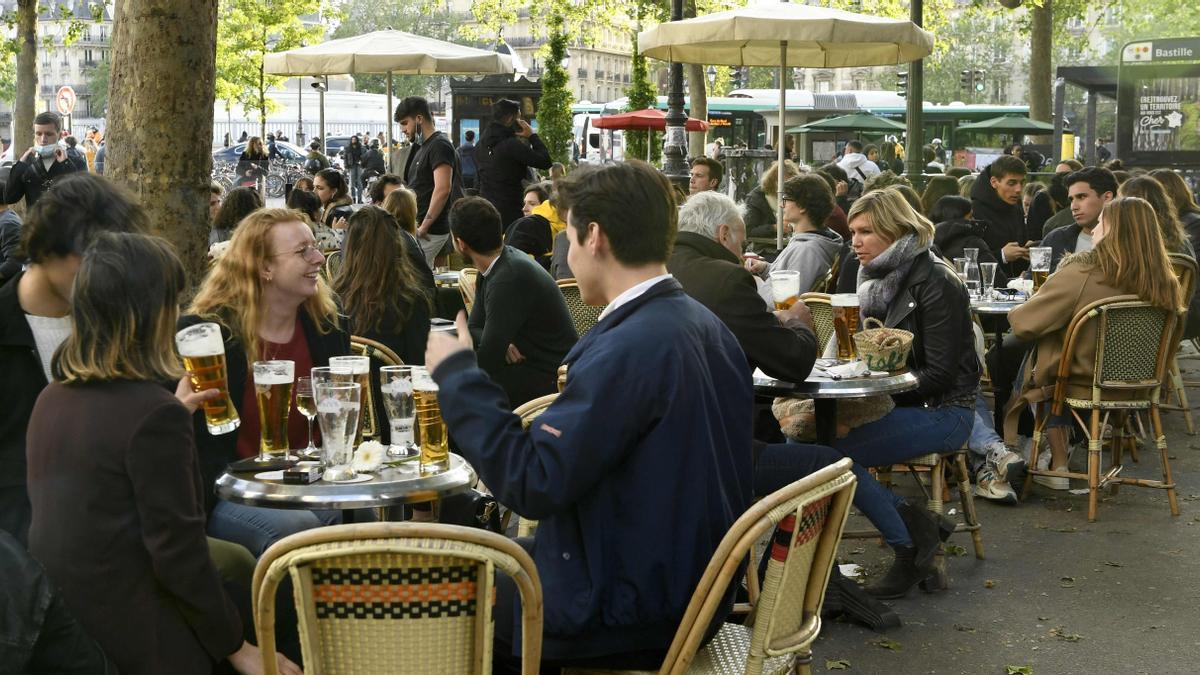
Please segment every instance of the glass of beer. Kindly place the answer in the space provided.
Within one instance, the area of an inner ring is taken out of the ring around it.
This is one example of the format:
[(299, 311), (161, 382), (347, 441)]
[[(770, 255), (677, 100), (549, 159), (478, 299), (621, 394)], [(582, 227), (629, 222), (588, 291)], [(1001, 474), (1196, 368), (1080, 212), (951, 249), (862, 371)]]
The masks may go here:
[(801, 293), (800, 284), (800, 272), (793, 270), (776, 270), (769, 273), (769, 281), (776, 310), (787, 310), (798, 300)]
[(1033, 284), (1033, 292), (1035, 293), (1049, 276), (1053, 249), (1050, 247), (1029, 247), (1030, 261), (1030, 267)]
[(273, 459), (288, 457), (290, 450), (287, 425), (291, 407), (294, 379), (294, 362), (290, 360), (255, 361), (252, 365), (260, 427), (260, 452), (258, 460), (264, 462)]
[(438, 386), (426, 370), (415, 371), (413, 383), (416, 420), (420, 436), (420, 469), (422, 473), (437, 473), (449, 467), (448, 441), (446, 428), (440, 413), (440, 409), (437, 397), (438, 393)]
[(235, 431), (240, 425), (240, 418), (228, 390), (224, 345), (219, 325), (215, 323), (202, 323), (180, 330), (176, 335), (176, 344), (184, 363), (193, 391), (197, 393), (209, 389), (218, 389), (221, 395), (202, 403), (208, 430), (213, 436)]
[(414, 458), (419, 455), (414, 433), (415, 419), (413, 372), (414, 368), (410, 366), (382, 366), (380, 370), (381, 391), (389, 422), (391, 443), (387, 452), (390, 457), (401, 458)]
[(314, 394), (317, 406), (317, 416), (323, 439), (321, 454), (325, 466), (322, 479), (333, 482), (353, 480), (358, 477), (352, 466), (354, 442), (361, 410), (361, 385), (357, 382), (335, 382), (314, 382)]
[(859, 325), (859, 300), (857, 294), (851, 293), (835, 294), (831, 296), (831, 302), (834, 324), (834, 330), (837, 347), (837, 358), (841, 361), (851, 361), (857, 358), (853, 335), (857, 332)]
[[(335, 380), (343, 381), (346, 375), (350, 375), (350, 380), (360, 384), (362, 391), (361, 396), (364, 406), (370, 399), (370, 358), (366, 356), (338, 356), (329, 359), (329, 366), (332, 370)], [(354, 441), (355, 447), (362, 443), (363, 432), (366, 416), (365, 412), (359, 416), (359, 422)]]
[(313, 423), (317, 414), (315, 398), (313, 388), (313, 381), (311, 377), (301, 377), (296, 379), (296, 409), (307, 419), (308, 442), (307, 447), (300, 453), (309, 459), (319, 459), (319, 451), (314, 444), (313, 435)]

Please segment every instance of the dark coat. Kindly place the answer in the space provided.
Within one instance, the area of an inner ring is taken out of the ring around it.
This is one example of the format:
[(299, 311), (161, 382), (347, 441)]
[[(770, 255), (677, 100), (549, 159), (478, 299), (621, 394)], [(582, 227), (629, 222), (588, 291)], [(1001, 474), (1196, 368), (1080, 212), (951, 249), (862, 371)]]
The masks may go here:
[(77, 167), (68, 159), (53, 162), (48, 171), (40, 158), (35, 157), (31, 163), (19, 160), (13, 164), (5, 185), (4, 198), (6, 204), (13, 204), (24, 198), (26, 207), (31, 207), (54, 182), (77, 171)]
[(258, 179), (266, 177), (269, 171), (269, 159), (267, 155), (253, 155), (247, 150), (241, 154), (237, 165), (238, 181), (238, 185), (253, 185)]
[(21, 271), (24, 259), (19, 253), (22, 219), (10, 209), (0, 214), (0, 284), (4, 283)]
[(1028, 241), (1041, 239), (1040, 231), (1034, 236), (1029, 236), (1026, 227), (1022, 203), (1009, 204), (1000, 199), (990, 182), (990, 164), (979, 175), (973, 185), (971, 193), (972, 211), (974, 219), (985, 223), (987, 227), (983, 234), (983, 238), (996, 259), (1000, 261), (1004, 272), (1010, 278), (1018, 275), (1028, 267), (1028, 262), (1023, 260), (1003, 262), (1001, 251), (1006, 244), (1016, 242), (1023, 245)]
[(168, 388), (153, 382), (115, 381), (72, 385), (50, 384), (42, 393), (30, 419), (28, 433), (29, 491), (33, 512), (29, 550), (43, 564), (71, 612), (124, 674), (190, 673), (208, 675), (215, 664), (242, 645), (242, 623), (233, 602), (224, 591), (206, 541), (203, 493), (212, 491), (201, 484), (189, 414)]
[(544, 268), (548, 270), (550, 266), (550, 258), (553, 247), (552, 229), (549, 221), (538, 213), (516, 219), (508, 227), (504, 236), (505, 244), (530, 255)]
[(907, 365), (918, 378), (918, 389), (893, 396), (898, 405), (935, 407), (947, 402), (971, 407), (978, 389), (981, 370), (976, 352), (968, 292), (953, 270), (930, 254), (916, 258), (900, 290), (890, 305), (884, 325), (910, 331), (915, 335)]
[(746, 356), (751, 369), (760, 368), (770, 377), (791, 382), (801, 382), (807, 378), (815, 361), (818, 348), (813, 330), (801, 321), (791, 318), (785, 326), (767, 307), (758, 293), (755, 281), (733, 253), (705, 236), (692, 232), (680, 232), (666, 267), (681, 285), (686, 293), (718, 316), (734, 335)]
[[(207, 512), (211, 511), (216, 502), (213, 486), (216, 480), (225, 470), (228, 464), (237, 460), (237, 431), (214, 436), (209, 433), (202, 411), (197, 411), (193, 420), (195, 442), (198, 452), (201, 478), (204, 486), (203, 494)], [(330, 327), (329, 332), (322, 334), (307, 313), (301, 309), (299, 316), (300, 322), (305, 334), (313, 366), (327, 366), (330, 357), (350, 355), (350, 343), (346, 317), (340, 317), (338, 329)], [(245, 356), (245, 348), (223, 324), (222, 327), (226, 358), (228, 388), (234, 405), (240, 414), (249, 366)], [(192, 315), (180, 316), (178, 324), (179, 329), (216, 319)]]
[(1082, 230), (1081, 226), (1073, 221), (1071, 224), (1060, 227), (1047, 234), (1041, 242), (1041, 246), (1052, 248), (1052, 254), (1050, 270), (1053, 271), (1057, 269), (1059, 263), (1064, 256), (1075, 252), (1079, 234)]
[[(1186, 318), (1185, 337), (1190, 338), (1200, 336), (1200, 283), (1198, 283), (1196, 292), (1189, 303), (1189, 310)], [(1194, 251), (1200, 251), (1200, 213), (1194, 212), (1187, 212), (1179, 214), (1186, 233)]]
[(86, 158), (76, 147), (67, 146), (65, 150), (69, 161), (74, 165), (75, 171), (84, 172), (88, 172), (88, 167)]
[[(20, 272), (0, 289), (0, 370), (3, 374), (5, 385), (0, 388), (0, 488), (23, 488), (26, 483), (26, 427), (37, 398), (47, 383), (33, 335), (18, 300), (17, 285), (24, 272)], [(25, 542), (28, 526), (28, 503), (22, 490), (6, 490), (2, 493), (19, 502), (10, 504), (0, 501), (0, 523), (18, 540)]]
[(365, 172), (370, 174), (364, 177), (376, 176), (381, 175), (386, 172), (386, 163), (383, 154), (378, 148), (373, 147), (366, 150), (363, 155), (361, 162)]
[(776, 212), (771, 207), (763, 191), (761, 186), (755, 186), (747, 195), (744, 202), (745, 211), (744, 216), (748, 237), (761, 238), (776, 238)]
[(528, 176), (530, 167), (546, 170), (552, 166), (552, 160), (547, 149), (537, 134), (530, 135), (528, 145), (509, 127), (494, 121), (484, 131), (475, 152), (480, 193), (500, 211), (502, 223), (509, 224), (522, 217), (523, 182)]
[(344, 164), (347, 169), (362, 166), (362, 162), (366, 149), (361, 143), (357, 144), (352, 143), (348, 143), (342, 150), (344, 160)]
[[(934, 243), (941, 255), (948, 260), (964, 257), (964, 248), (979, 248), (978, 262), (1000, 262), (988, 246), (982, 235), (986, 227), (977, 221), (967, 221), (959, 219), (938, 223), (935, 227)], [(1005, 288), (1009, 277), (1003, 273), (1003, 265), (997, 264), (995, 283), (996, 288)]]
[(427, 262), (418, 240), (414, 235), (402, 230), (401, 235), (401, 240), (404, 253), (413, 265), (423, 287), (430, 298), (436, 298), (436, 281), (432, 271)]
[[(668, 278), (605, 316), (568, 354), (569, 373), (564, 391), (527, 431), (508, 410), (502, 389), (489, 381), (468, 350), (452, 354), (433, 371), (447, 427), (461, 451), (500, 501), (524, 517), (540, 520), (532, 551), (544, 591), (544, 658), (580, 658), (667, 648), (716, 546), (752, 500), (752, 388), (749, 368), (736, 340), (722, 322)], [(731, 606), (727, 603), (716, 612), (719, 622)]]

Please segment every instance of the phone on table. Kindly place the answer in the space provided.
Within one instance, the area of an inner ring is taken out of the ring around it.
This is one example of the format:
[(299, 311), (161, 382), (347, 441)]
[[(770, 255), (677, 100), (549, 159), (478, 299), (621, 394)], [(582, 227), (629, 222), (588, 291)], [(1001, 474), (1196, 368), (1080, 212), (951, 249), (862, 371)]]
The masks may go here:
[(458, 336), (455, 322), (447, 319), (439, 318), (432, 318), (430, 321), (430, 332), (444, 332), (456, 337)]

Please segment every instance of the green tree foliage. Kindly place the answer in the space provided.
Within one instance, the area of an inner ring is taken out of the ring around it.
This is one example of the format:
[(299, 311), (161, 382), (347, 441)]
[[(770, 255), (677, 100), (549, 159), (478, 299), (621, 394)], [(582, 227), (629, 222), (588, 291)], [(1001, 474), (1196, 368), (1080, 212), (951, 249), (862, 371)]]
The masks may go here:
[(238, 103), (248, 112), (259, 112), (260, 134), (265, 137), (266, 117), (276, 106), (267, 96), (267, 91), (282, 84), (285, 78), (266, 74), (263, 68), (266, 53), (286, 50), (321, 41), (324, 31), (323, 25), (307, 25), (301, 18), (307, 15), (338, 16), (337, 12), (327, 0), (220, 0), (216, 62), (217, 75), (216, 96), (228, 105)]
[(571, 144), (573, 133), (573, 122), (571, 108), (573, 97), (568, 85), (568, 76), (561, 64), (567, 53), (568, 38), (562, 20), (553, 20), (548, 44), (549, 54), (545, 62), (545, 70), (541, 79), (542, 93), (538, 106), (537, 118), (539, 135), (547, 147), (554, 161), (567, 165), (571, 158)]
[[(331, 37), (337, 39), (359, 35), (389, 28), (427, 37), (459, 43), (464, 42), (457, 32), (461, 23), (457, 14), (444, 6), (431, 4), (427, 6), (395, 0), (349, 0), (342, 7), (343, 19)], [(399, 98), (410, 96), (428, 96), (436, 89), (438, 78), (434, 76), (412, 76), (394, 77), (394, 94)], [(386, 75), (359, 74), (354, 76), (356, 90), (371, 93), (386, 94)]]
[[(627, 111), (640, 110), (652, 107), (656, 104), (657, 96), (656, 88), (650, 79), (648, 60), (638, 52), (636, 26), (633, 32), (632, 47), (631, 80), (629, 88), (624, 91), (628, 100)], [(624, 135), (625, 143), (624, 153), (627, 158), (647, 159), (647, 146), (649, 142), (650, 160), (651, 164), (658, 164), (661, 160), (662, 145), (654, 141), (654, 133), (650, 131), (625, 131)], [(661, 5), (639, 2), (637, 6), (637, 26), (648, 18), (661, 16), (663, 9)]]
[[(66, 5), (60, 5), (54, 15), (47, 13), (45, 5), (37, 5), (36, 9), (44, 20), (57, 20), (59, 24), (56, 36), (54, 31), (48, 31), (41, 40), (41, 49), (71, 46), (93, 22), (100, 21), (103, 16), (103, 5), (99, 3), (87, 3), (86, 8), (87, 14), (76, 16)], [(8, 39), (0, 39), (0, 100), (11, 104), (15, 101), (17, 76), (16, 57), (21, 47), (19, 39), (12, 37)], [(0, 23), (4, 24), (10, 34), (16, 32), (18, 7), (14, 4), (13, 9), (0, 15)]]
[(108, 105), (108, 101), (110, 85), (111, 63), (110, 59), (103, 59), (85, 73), (87, 89), (93, 114), (97, 116), (103, 115)]

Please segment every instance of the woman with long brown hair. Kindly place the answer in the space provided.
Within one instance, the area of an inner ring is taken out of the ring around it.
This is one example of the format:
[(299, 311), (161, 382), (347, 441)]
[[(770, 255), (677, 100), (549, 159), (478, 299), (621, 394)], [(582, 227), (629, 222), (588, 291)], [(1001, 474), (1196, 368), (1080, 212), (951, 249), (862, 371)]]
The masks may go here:
[[(1026, 303), (1012, 310), (1009, 319), (1015, 339), (1036, 344), (1036, 368), (1025, 367), (1023, 390), (1054, 385), (1068, 326), (1081, 309), (1097, 301), (1122, 295), (1133, 295), (1157, 307), (1174, 312), (1183, 310), (1180, 285), (1174, 274), (1153, 207), (1144, 199), (1133, 197), (1117, 197), (1105, 206), (1093, 231), (1093, 250), (1064, 258), (1055, 272)], [(1069, 373), (1068, 396), (1088, 398), (1095, 360), (1095, 322), (1088, 322), (1077, 342)], [(1048, 420), (1050, 448), (1050, 471), (1067, 470), (1068, 452), (1066, 432), (1071, 423), (1070, 413)], [(1064, 490), (1070, 488), (1067, 476), (1034, 476), (1036, 482), (1052, 489)]]
[(260, 137), (254, 136), (249, 139), (246, 149), (239, 158), (237, 169), (239, 176), (238, 185), (253, 188), (257, 187), (259, 180), (265, 179), (268, 172), (269, 158)]
[(1180, 220), (1194, 248), (1200, 248), (1200, 207), (1197, 203), (1192, 190), (1182, 176), (1170, 169), (1156, 169), (1150, 172), (1150, 176), (1160, 183), (1175, 206)]
[[(209, 320), (221, 324), (224, 337), (229, 390), (242, 422), (237, 432), (213, 436), (208, 431), (201, 414), (196, 416), (195, 432), (210, 515), (208, 528), (212, 536), (241, 544), (258, 556), (275, 540), (298, 531), (335, 521), (334, 515), (317, 512), (261, 508), (213, 500), (212, 484), (230, 462), (258, 454), (260, 426), (252, 377), (247, 376), (254, 361), (280, 359), (295, 361), (295, 372), (305, 374), (314, 366), (326, 366), (330, 357), (350, 354), (349, 338), (332, 293), (319, 274), (325, 260), (309, 227), (295, 211), (275, 208), (257, 210), (240, 223), (225, 254), (216, 262), (180, 323), (180, 328)], [(307, 444), (307, 423), (301, 415), (290, 415), (287, 429), (292, 448)]]
[(1142, 175), (1130, 178), (1119, 186), (1117, 196), (1137, 197), (1147, 201), (1155, 213), (1164, 245), (1169, 253), (1180, 253), (1195, 257), (1195, 252), (1184, 230), (1174, 203), (1168, 196), (1161, 183), (1149, 176)]
[(415, 193), (406, 187), (397, 187), (389, 192), (382, 202), (382, 208), (393, 217), (399, 227), (399, 239), (406, 257), (412, 262), (412, 267), (428, 297), (432, 300), (437, 296), (436, 283), (432, 270), (427, 263), (424, 253), (415, 234), (417, 223), (417, 202)]

